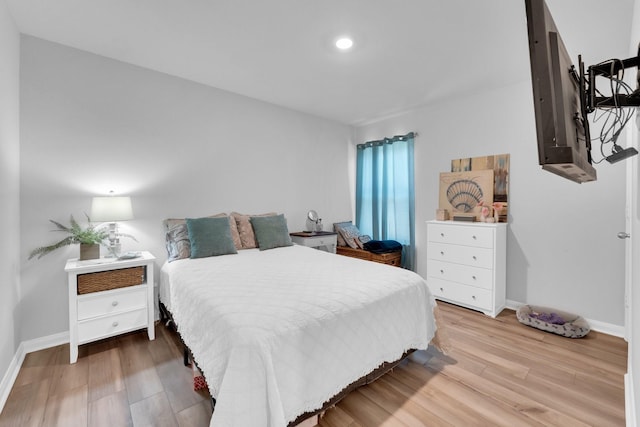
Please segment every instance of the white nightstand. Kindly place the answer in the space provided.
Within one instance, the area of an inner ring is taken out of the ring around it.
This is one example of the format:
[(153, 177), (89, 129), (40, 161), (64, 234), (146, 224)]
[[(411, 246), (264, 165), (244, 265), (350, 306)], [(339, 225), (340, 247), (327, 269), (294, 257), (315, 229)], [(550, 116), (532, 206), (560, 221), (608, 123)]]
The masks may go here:
[(290, 236), (293, 242), (300, 245), (319, 249), (323, 249), (328, 252), (336, 253), (337, 239), (337, 233), (333, 232), (317, 231), (319, 232), (300, 232), (290, 233)]
[(70, 363), (76, 363), (78, 356), (78, 345), (139, 329), (146, 328), (150, 340), (155, 339), (154, 322), (154, 256), (148, 252), (141, 252), (139, 257), (127, 260), (119, 260), (107, 258), (80, 261), (72, 258), (66, 262), (65, 270), (68, 274), (70, 345)]

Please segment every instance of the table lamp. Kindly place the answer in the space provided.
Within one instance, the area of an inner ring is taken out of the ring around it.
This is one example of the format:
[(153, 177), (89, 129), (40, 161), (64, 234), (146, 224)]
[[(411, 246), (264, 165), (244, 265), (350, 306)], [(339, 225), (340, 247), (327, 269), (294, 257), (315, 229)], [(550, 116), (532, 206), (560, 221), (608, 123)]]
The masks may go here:
[(132, 209), (131, 198), (127, 196), (115, 196), (112, 195), (104, 197), (95, 197), (92, 199), (91, 216), (91, 220), (95, 222), (104, 222), (109, 223), (109, 240), (108, 253), (107, 257), (111, 257), (118, 256), (120, 252), (120, 246), (117, 221), (129, 220), (134, 219)]

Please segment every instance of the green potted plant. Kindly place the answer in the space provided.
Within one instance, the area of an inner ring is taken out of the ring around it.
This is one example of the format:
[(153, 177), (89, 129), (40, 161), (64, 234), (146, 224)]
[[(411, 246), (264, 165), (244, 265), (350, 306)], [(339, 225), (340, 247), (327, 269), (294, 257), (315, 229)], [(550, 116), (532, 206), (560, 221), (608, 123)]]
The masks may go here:
[[(73, 244), (80, 244), (80, 260), (95, 259), (100, 257), (100, 246), (109, 236), (109, 231), (101, 226), (95, 227), (91, 222), (89, 216), (85, 213), (87, 219), (88, 225), (84, 228), (74, 219), (73, 215), (70, 215), (70, 225), (66, 226), (54, 220), (48, 220), (55, 225), (56, 229), (51, 231), (62, 232), (68, 234), (65, 238), (53, 244), (36, 248), (30, 252), (29, 259), (36, 257), (40, 258), (45, 255), (59, 248)], [(120, 236), (130, 237), (135, 240), (132, 236), (125, 234), (119, 233)]]

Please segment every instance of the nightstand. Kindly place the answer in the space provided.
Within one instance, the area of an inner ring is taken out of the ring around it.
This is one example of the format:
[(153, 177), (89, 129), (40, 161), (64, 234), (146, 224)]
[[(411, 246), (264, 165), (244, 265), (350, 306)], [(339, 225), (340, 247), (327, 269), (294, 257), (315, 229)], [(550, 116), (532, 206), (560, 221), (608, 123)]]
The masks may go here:
[(68, 277), (70, 352), (70, 363), (76, 363), (78, 356), (78, 346), (87, 343), (138, 329), (146, 328), (150, 340), (155, 339), (153, 298), (154, 292), (154, 256), (148, 252), (140, 252), (140, 256), (132, 259), (122, 260), (111, 258), (104, 258), (82, 261), (75, 259), (68, 260), (65, 267)]
[(316, 232), (300, 232), (290, 233), (291, 240), (295, 243), (304, 246), (310, 247), (327, 251), (327, 252), (336, 253), (337, 239), (337, 233), (334, 232), (318, 231)]

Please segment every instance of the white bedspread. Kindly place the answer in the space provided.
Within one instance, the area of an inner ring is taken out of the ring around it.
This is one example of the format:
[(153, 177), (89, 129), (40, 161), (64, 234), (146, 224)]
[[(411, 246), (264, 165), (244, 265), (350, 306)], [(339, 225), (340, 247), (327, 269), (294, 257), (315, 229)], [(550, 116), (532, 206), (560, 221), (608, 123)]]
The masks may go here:
[(426, 349), (435, 332), (434, 301), (424, 280), (416, 274), (399, 268), (337, 255), (295, 245), (266, 251), (244, 250), (235, 255), (175, 261), (162, 267), (170, 281), (171, 309), (183, 339), (190, 348), (206, 378), (211, 393), (217, 400), (210, 426), (282, 427), (304, 412), (315, 410), (349, 384), (370, 372), (384, 362), (398, 360), (407, 349)]

